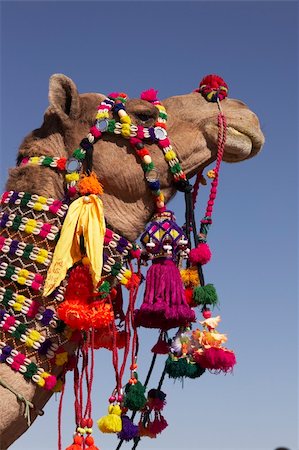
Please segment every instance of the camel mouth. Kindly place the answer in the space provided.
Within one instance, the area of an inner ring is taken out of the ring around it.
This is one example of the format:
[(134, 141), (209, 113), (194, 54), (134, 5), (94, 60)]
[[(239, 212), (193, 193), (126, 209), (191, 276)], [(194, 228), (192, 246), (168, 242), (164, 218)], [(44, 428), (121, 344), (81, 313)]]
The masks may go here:
[[(226, 130), (226, 139), (223, 160), (227, 162), (239, 162), (254, 157), (258, 153), (259, 153), (264, 143), (264, 137), (260, 129), (255, 129), (253, 128), (249, 130), (241, 127), (240, 125), (228, 124)], [(205, 130), (207, 139), (214, 145), (217, 145), (218, 127), (214, 124), (207, 124)]]

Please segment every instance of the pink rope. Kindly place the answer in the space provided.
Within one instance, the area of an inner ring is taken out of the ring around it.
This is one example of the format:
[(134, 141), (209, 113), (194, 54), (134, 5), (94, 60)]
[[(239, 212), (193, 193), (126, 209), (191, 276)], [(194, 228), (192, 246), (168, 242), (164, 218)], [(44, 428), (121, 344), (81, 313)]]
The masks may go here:
[[(218, 132), (217, 153), (217, 157), (216, 166), (214, 170), (215, 174), (215, 178), (213, 180), (211, 185), (211, 189), (207, 206), (205, 216), (212, 218), (213, 209), (217, 193), (218, 184), (220, 167), (223, 157), (226, 139), (226, 130), (227, 128), (226, 119), (223, 113), (221, 111), (218, 115)], [(210, 224), (212, 222), (211, 218)]]

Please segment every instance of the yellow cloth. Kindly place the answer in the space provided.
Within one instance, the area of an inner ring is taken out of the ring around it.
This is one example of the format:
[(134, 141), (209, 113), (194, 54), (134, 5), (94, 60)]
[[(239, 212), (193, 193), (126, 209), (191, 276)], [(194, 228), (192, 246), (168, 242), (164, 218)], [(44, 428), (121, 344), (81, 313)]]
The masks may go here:
[(83, 235), (86, 252), (90, 262), (91, 273), (95, 287), (97, 285), (101, 277), (103, 261), (103, 249), (105, 230), (106, 230), (103, 211), (103, 206), (102, 202), (96, 194), (91, 195), (78, 198), (70, 206), (61, 230), (61, 234), (55, 249), (52, 262), (48, 271), (47, 277), (45, 282), (43, 295), (48, 296), (61, 282), (65, 277), (68, 269), (73, 266), (76, 262), (80, 261), (82, 257), (80, 249), (80, 236)]

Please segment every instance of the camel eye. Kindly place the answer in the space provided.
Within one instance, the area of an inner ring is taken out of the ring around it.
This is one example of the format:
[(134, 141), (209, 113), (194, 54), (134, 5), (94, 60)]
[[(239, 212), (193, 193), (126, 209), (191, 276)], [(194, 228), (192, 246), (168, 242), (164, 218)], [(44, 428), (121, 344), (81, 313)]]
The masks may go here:
[(137, 118), (142, 121), (145, 122), (152, 118), (150, 115), (142, 113), (136, 113)]

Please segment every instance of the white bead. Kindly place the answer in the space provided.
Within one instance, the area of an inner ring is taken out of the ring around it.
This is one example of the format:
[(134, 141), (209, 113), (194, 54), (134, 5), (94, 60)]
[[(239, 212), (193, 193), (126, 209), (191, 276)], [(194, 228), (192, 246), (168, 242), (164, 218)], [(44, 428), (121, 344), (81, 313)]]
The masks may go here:
[(145, 155), (143, 158), (144, 163), (146, 164), (150, 164), (152, 161), (152, 159), (150, 155)]

